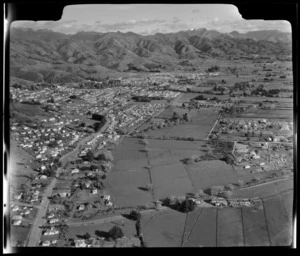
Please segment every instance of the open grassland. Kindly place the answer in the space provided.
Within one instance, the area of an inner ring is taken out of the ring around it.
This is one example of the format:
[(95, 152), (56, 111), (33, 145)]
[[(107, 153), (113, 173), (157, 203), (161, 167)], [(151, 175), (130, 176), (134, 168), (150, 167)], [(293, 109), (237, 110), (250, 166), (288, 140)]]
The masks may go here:
[(244, 231), (245, 246), (269, 246), (270, 244), (267, 224), (265, 218), (263, 206), (261, 201), (256, 201), (256, 205), (255, 207), (247, 208), (246, 207), (242, 208), (243, 223)]
[(163, 212), (157, 214), (152, 217), (148, 217), (146, 214), (146, 220), (143, 214), (142, 221), (142, 227), (145, 243), (146, 241), (147, 246), (152, 247), (180, 247), (182, 240), (182, 234), (185, 226), (186, 214), (181, 213), (176, 211), (171, 210)]
[(265, 198), (271, 196), (277, 193), (282, 193), (284, 192), (293, 190), (294, 184), (293, 179), (288, 179), (275, 181), (270, 183), (258, 185), (256, 186), (242, 189), (233, 191), (233, 193), (232, 197), (237, 198), (247, 198), (245, 197), (252, 198), (258, 197)]
[(11, 224), (11, 228), (10, 230), (11, 234), (10, 236), (10, 240), (12, 247), (17, 247), (24, 243), (25, 242), (26, 242), (27, 237), (30, 231), (30, 227), (12, 226)]
[(108, 177), (106, 183), (107, 183), (106, 188), (112, 196), (115, 204), (119, 207), (144, 205), (152, 201), (153, 201), (152, 194), (144, 189), (150, 182), (149, 173), (145, 170), (143, 171), (126, 171), (118, 172), (112, 171)]
[[(220, 208), (210, 207), (212, 208), (199, 208), (192, 212), (185, 214), (180, 213), (173, 215), (170, 211), (152, 214), (142, 214), (142, 225), (144, 237), (149, 247), (166, 246), (165, 236), (167, 231), (169, 233), (170, 227), (166, 224), (158, 223), (154, 221), (157, 216), (159, 220), (167, 220), (170, 222), (179, 223), (178, 231), (181, 236), (181, 244), (179, 244), (179, 235), (176, 236), (176, 242), (170, 243), (170, 246), (195, 247), (234, 247), (273, 246), (290, 246), (292, 241), (292, 230), (293, 224), (291, 220), (288, 216), (291, 211), (291, 198), (288, 199), (289, 203), (285, 204), (281, 201), (287, 199), (284, 197), (292, 197), (288, 194), (277, 194), (276, 196), (266, 199), (255, 201), (255, 206), (251, 207), (233, 208), (228, 207)], [(182, 228), (183, 219), (185, 219), (184, 228)], [(286, 206), (289, 207), (288, 215)]]
[(217, 210), (219, 211), (218, 212), (217, 219), (218, 227), (217, 246), (220, 247), (235, 246), (237, 247), (244, 246), (243, 230), (242, 219), (242, 215), (241, 208), (221, 208)]
[(289, 219), (282, 197), (278, 194), (277, 196), (266, 199), (263, 200), (264, 204), (266, 219), (268, 226), (269, 235), (271, 243), (271, 246), (287, 246), (291, 245), (292, 241), (292, 223)]
[(216, 247), (217, 227), (216, 216), (217, 218), (217, 209), (215, 208), (203, 208), (199, 210), (199, 215), (188, 237), (183, 247)]
[(189, 165), (186, 165), (185, 167), (191, 180), (191, 181), (195, 188), (200, 189), (206, 189), (212, 186), (219, 185), (226, 185), (232, 183), (236, 183), (238, 179), (236, 174), (231, 165), (229, 165), (222, 161), (218, 160), (213, 160), (211, 161), (203, 161)]
[(123, 231), (125, 237), (133, 237), (136, 233), (135, 226), (135, 222), (132, 221), (124, 218), (125, 219), (120, 220), (95, 224), (94, 223), (90, 224), (73, 225), (69, 227), (68, 237), (70, 238), (79, 239), (83, 239), (81, 238), (84, 234), (88, 233), (93, 237), (95, 238), (100, 237), (104, 237), (104, 238), (108, 236), (108, 231), (115, 225), (119, 226)]
[(168, 165), (156, 166), (151, 168), (151, 174), (153, 182), (154, 196), (155, 199), (161, 199), (171, 195), (179, 196), (190, 192), (194, 192), (194, 189), (190, 180), (182, 163), (177, 163), (179, 164)]
[[(16, 189), (20, 189), (21, 185), (26, 183), (27, 182), (29, 177), (32, 176), (34, 177), (37, 173), (31, 168), (29, 161), (33, 159), (33, 157), (27, 153), (27, 152), (22, 149), (17, 147), (17, 145), (16, 141), (11, 140), (10, 143), (10, 148), (9, 169), (9, 174), (10, 184)], [(28, 166), (27, 168), (25, 167)]]

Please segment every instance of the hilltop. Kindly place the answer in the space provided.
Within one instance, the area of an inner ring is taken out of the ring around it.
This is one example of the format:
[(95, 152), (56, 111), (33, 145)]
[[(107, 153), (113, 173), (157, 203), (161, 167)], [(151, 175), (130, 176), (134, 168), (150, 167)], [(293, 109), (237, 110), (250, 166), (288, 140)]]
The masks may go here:
[(117, 32), (104, 33), (92, 32), (79, 32), (73, 35), (69, 35), (47, 30), (37, 30), (12, 28), (10, 36), (10, 71), (11, 77), (36, 82), (63, 82), (78, 81), (89, 78), (98, 78), (130, 71), (131, 72), (175, 71), (184, 66), (195, 67), (208, 58), (221, 59), (230, 59), (236, 57), (257, 55), (264, 56), (276, 56), (291, 54), (291, 34), (274, 30), (249, 32), (244, 34), (235, 31), (230, 33), (222, 33), (213, 30), (201, 29), (164, 34), (160, 33), (153, 35), (144, 36), (130, 32), (125, 33)]

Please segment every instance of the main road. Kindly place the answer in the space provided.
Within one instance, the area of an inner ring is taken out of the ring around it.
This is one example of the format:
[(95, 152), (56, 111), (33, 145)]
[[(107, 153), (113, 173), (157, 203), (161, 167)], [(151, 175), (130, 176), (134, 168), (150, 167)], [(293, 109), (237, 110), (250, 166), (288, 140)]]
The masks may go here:
[[(40, 228), (44, 223), (44, 218), (46, 214), (47, 209), (50, 202), (48, 198), (52, 195), (54, 187), (55, 187), (57, 180), (57, 178), (62, 170), (62, 168), (58, 168), (56, 172), (56, 175), (51, 182), (47, 187), (43, 196), (41, 203), (38, 207), (38, 212), (34, 222), (31, 229), (27, 243), (27, 247), (32, 247), (37, 246), (40, 240), (42, 229)], [(61, 162), (65, 161), (72, 155), (76, 153), (81, 145), (93, 138), (98, 134), (102, 132), (106, 129), (110, 122), (109, 119), (104, 126), (96, 133), (90, 135), (84, 138), (79, 142), (77, 144), (75, 148), (60, 158)]]
[(28, 247), (32, 247), (37, 246), (40, 240), (40, 238), (42, 230), (40, 227), (44, 224), (44, 220), (43, 218), (46, 214), (47, 209), (49, 204), (49, 199), (48, 199), (52, 194), (53, 189), (55, 186), (58, 178), (54, 178), (48, 186), (43, 197), (41, 204), (40, 204), (38, 212), (32, 227), (31, 230), (28, 240), (27, 245)]

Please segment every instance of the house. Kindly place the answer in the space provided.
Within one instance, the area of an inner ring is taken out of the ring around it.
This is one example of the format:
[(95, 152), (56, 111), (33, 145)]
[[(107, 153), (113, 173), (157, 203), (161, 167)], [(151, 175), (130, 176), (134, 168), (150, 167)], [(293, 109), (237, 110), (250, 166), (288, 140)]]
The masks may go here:
[(84, 239), (81, 239), (73, 241), (75, 242), (75, 247), (85, 247), (88, 245), (86, 244)]
[(75, 168), (77, 169), (73, 169), (71, 172), (71, 174), (79, 173), (79, 169)]
[(19, 210), (19, 206), (15, 206), (12, 210), (14, 212), (18, 211)]
[(42, 245), (43, 246), (50, 246), (50, 244), (51, 244), (49, 240), (47, 240), (43, 242)]
[(12, 217), (12, 220), (22, 220), (23, 217), (20, 215), (16, 215)]
[(54, 213), (50, 213), (52, 214), (48, 215), (48, 218), (53, 218), (55, 216)]
[(48, 221), (50, 222), (48, 223), (52, 224), (58, 222), (60, 220), (57, 218), (55, 218)]
[(97, 194), (97, 189), (93, 189), (92, 192), (92, 194)]
[(15, 220), (13, 223), (13, 225), (18, 226), (21, 224), (21, 220)]
[(79, 206), (78, 210), (84, 210), (85, 208), (83, 204)]
[(20, 193), (22, 194), (16, 195), (13, 197), (17, 200), (21, 199), (21, 198), (23, 194), (24, 193)]

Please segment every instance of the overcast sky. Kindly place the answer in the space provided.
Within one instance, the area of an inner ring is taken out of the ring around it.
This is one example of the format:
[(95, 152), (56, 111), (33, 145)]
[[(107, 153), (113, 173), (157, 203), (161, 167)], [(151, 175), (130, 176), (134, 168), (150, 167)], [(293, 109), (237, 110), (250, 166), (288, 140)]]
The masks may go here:
[(124, 5), (118, 4), (106, 4), (104, 5), (101, 4), (97, 5), (71, 5), (64, 8), (61, 20), (57, 21), (16, 21), (12, 23), (12, 27), (23, 27), (35, 29), (49, 29), (63, 33), (72, 34), (81, 31), (114, 32), (118, 31), (125, 32), (129, 31), (143, 35), (154, 34), (159, 32), (164, 33), (175, 32), (192, 29), (202, 28), (213, 29), (225, 33), (233, 31), (245, 32), (256, 30), (275, 29), (286, 32), (291, 32), (291, 26), (289, 22), (285, 21), (244, 20), (240, 14), (237, 7), (233, 5), (217, 4), (131, 4)]

